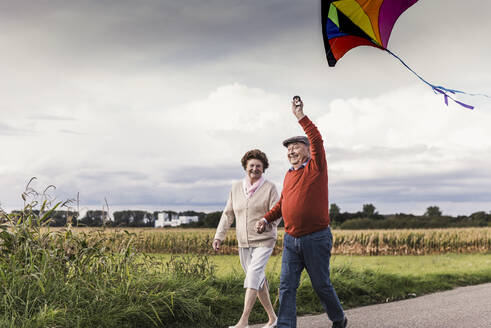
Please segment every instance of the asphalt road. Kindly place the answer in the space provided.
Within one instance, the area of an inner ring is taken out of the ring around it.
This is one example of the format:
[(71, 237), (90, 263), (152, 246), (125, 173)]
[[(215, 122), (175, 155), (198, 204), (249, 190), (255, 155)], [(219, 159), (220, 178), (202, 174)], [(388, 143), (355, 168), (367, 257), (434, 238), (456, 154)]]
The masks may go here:
[[(370, 328), (455, 328), (459, 327), (474, 328), (491, 328), (491, 283), (474, 286), (457, 288), (452, 290), (423, 296), (401, 301), (362, 307), (346, 311), (348, 319), (348, 328), (355, 328), (359, 327)], [(298, 328), (310, 328), (331, 327), (331, 323), (325, 315), (306, 316), (298, 318)], [(264, 325), (255, 325), (249, 327), (260, 328)]]

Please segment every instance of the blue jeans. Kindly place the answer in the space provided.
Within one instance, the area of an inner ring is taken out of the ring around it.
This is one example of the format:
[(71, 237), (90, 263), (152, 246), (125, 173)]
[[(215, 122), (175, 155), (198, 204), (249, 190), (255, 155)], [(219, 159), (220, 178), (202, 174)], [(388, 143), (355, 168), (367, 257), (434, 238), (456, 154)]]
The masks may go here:
[(301, 274), (304, 268), (307, 270), (313, 287), (319, 298), (328, 316), (331, 321), (341, 321), (344, 317), (344, 313), (341, 305), (333, 286), (330, 281), (329, 264), (331, 254), (332, 242), (332, 236), (330, 228), (329, 228), (296, 238), (286, 233), (285, 232), (282, 260), (280, 287), (278, 323), (277, 327), (296, 327), (297, 318), (296, 315), (296, 295)]

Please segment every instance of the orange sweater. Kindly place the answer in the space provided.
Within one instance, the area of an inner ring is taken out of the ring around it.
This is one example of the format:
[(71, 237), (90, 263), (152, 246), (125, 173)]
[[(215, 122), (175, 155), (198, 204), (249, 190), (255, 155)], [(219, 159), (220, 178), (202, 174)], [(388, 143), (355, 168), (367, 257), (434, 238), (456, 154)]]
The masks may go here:
[(306, 115), (299, 122), (306, 134), (310, 142), (311, 157), (306, 166), (297, 170), (289, 170), (286, 174), (284, 180), (283, 188), (280, 199), (276, 204), (265, 216), (267, 221), (271, 222), (282, 216), (285, 224), (285, 231), (294, 237), (298, 237), (321, 230), (329, 226), (328, 180), (326, 155), (324, 150), (322, 136), (316, 127)]

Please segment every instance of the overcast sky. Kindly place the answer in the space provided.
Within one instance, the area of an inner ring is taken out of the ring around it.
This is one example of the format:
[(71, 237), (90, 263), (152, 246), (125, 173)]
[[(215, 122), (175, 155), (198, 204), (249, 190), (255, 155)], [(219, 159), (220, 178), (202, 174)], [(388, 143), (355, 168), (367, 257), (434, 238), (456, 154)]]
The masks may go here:
[[(30, 177), (38, 177), (34, 186), (41, 190), (50, 183), (58, 187), (54, 193), (58, 200), (76, 197), (79, 191), (82, 208), (100, 208), (106, 197), (111, 209), (192, 209), (208, 211), (223, 209), (231, 184), (245, 175), (239, 160), (246, 151), (257, 147), (267, 153), (271, 164), (265, 175), (281, 189), (283, 177), (289, 166), (281, 141), (303, 132), (290, 111), (291, 96), (301, 94), (307, 114), (322, 132), (328, 157), (330, 201), (339, 205), (342, 211), (359, 211), (364, 203), (373, 203), (381, 214), (401, 212), (423, 214), (427, 206), (439, 205), (444, 214), (468, 214), (481, 210), (491, 212), (491, 99), (480, 97), (460, 98), (477, 107), (472, 111), (451, 104), (446, 107), (441, 96), (436, 95), (389, 54), (373, 47), (359, 47), (348, 52), (333, 68), (328, 67), (323, 47), (320, 23), (320, 1), (266, 0), (179, 0), (10, 1), (0, 0), (0, 206), (8, 210), (22, 206), (21, 194)], [(464, 91), (491, 94), (491, 30), (491, 1), (421, 0), (399, 17), (392, 33), (388, 47), (428, 81)]]

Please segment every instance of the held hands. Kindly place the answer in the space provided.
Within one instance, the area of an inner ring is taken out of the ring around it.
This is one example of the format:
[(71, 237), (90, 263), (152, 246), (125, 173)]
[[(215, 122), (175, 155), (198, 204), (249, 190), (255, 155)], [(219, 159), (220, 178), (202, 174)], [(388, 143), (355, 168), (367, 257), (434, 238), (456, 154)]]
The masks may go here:
[(257, 222), (256, 221), (255, 228), (256, 232), (260, 234), (264, 232), (265, 231), (268, 224), (266, 220), (264, 219), (262, 219)]
[(302, 119), (305, 115), (303, 112), (303, 102), (300, 98), (300, 97), (295, 96), (292, 102), (292, 112), (298, 120)]
[(214, 250), (215, 251), (216, 251), (220, 250), (221, 242), (219, 239), (214, 239), (213, 244), (212, 242), (212, 246)]

